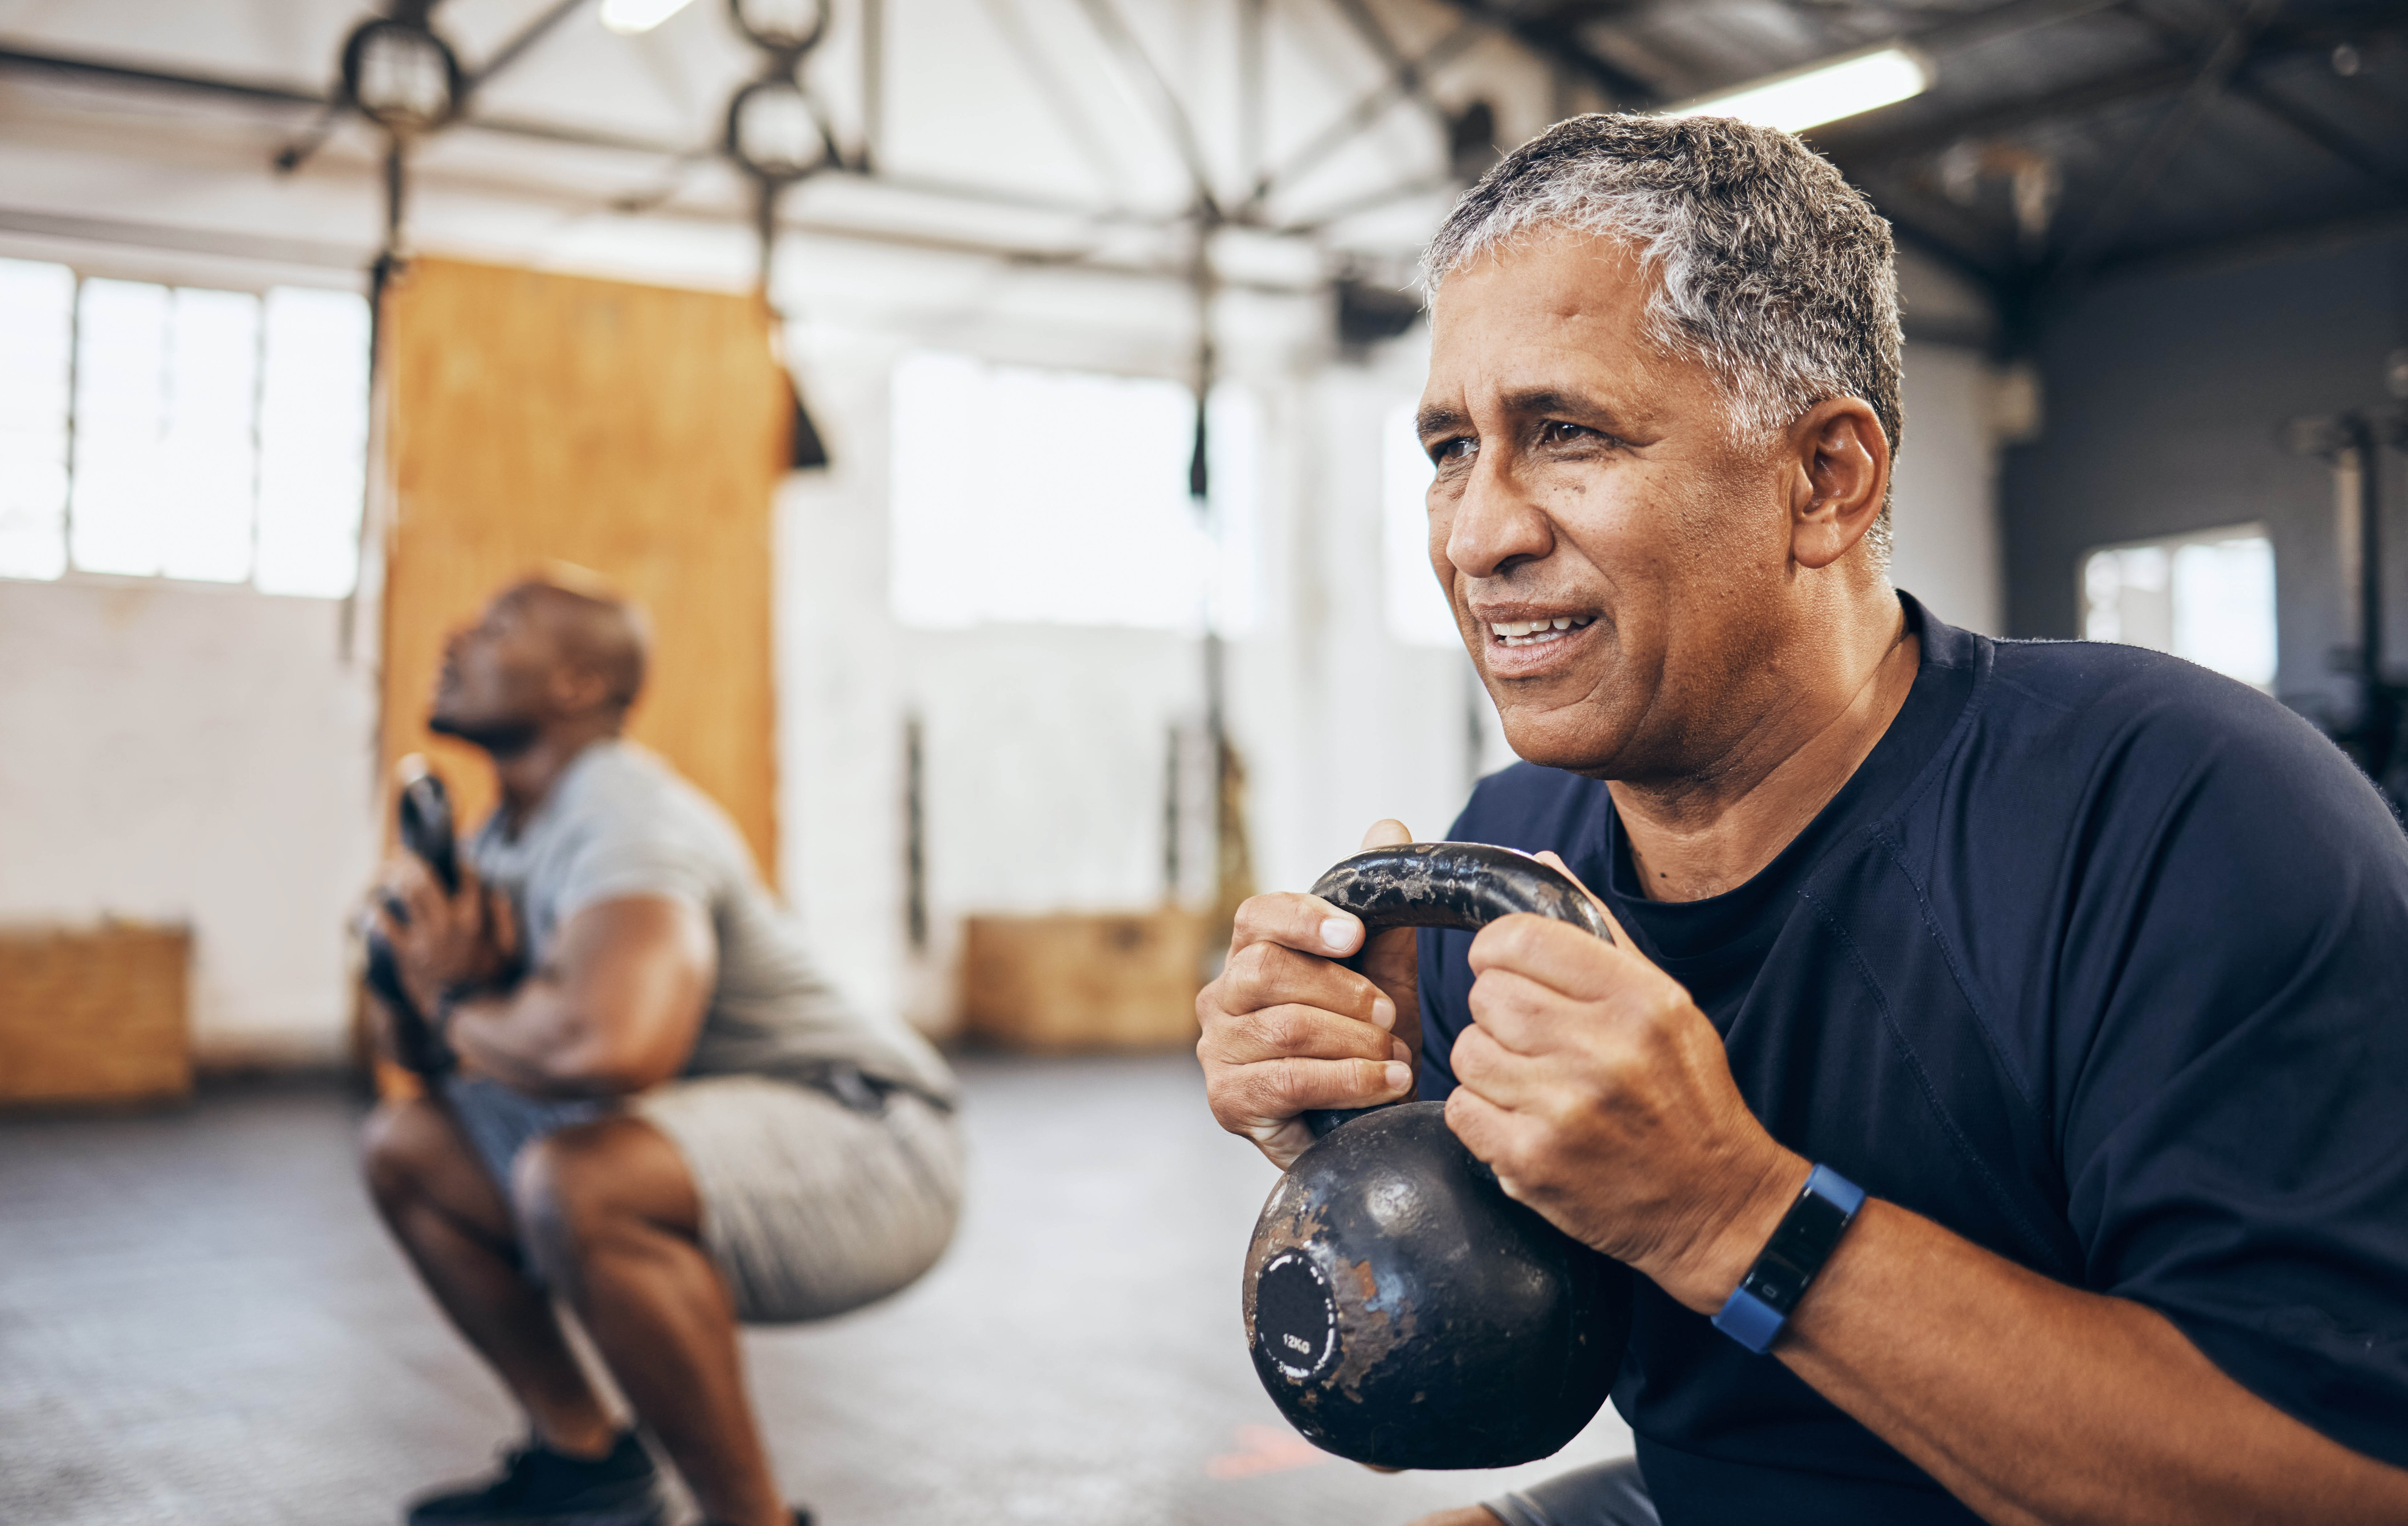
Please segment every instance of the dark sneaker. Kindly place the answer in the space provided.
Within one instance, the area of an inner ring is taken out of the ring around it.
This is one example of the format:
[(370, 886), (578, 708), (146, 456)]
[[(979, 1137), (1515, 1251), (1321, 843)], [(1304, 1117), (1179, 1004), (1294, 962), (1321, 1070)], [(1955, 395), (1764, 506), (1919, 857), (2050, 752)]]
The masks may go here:
[(504, 1454), (501, 1476), (488, 1482), (425, 1497), (411, 1504), (405, 1519), (408, 1526), (663, 1526), (668, 1518), (656, 1470), (633, 1431), (621, 1435), (609, 1453), (599, 1459), (578, 1459), (552, 1450), (534, 1441)]

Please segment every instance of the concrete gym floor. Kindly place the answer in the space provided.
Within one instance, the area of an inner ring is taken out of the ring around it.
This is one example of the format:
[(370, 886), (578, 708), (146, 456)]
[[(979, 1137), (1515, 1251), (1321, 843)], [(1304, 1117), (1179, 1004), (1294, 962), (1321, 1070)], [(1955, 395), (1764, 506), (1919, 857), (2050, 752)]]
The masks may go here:
[[(1628, 1435), (1610, 1408), (1558, 1459), (1510, 1474), (1379, 1476), (1312, 1450), (1285, 1426), (1256, 1385), (1238, 1325), (1236, 1275), (1270, 1168), (1211, 1124), (1189, 1056), (1106, 1060), (965, 1062), (973, 1188), (960, 1235), (938, 1270), (899, 1298), (826, 1325), (749, 1332), (751, 1375), (783, 1483), (828, 1525), (1388, 1526), (1567, 1466), (1628, 1452)], [(355, 1179), (353, 1132), (361, 1105), (328, 1085), (217, 1092), (168, 1116), (0, 1121), (0, 1520), (14, 1526), (134, 1526), (137, 1523), (338, 1526), (395, 1521), (403, 1498), (432, 1484), (479, 1473), (518, 1426), (510, 1404), (425, 1301), (372, 1216)]]

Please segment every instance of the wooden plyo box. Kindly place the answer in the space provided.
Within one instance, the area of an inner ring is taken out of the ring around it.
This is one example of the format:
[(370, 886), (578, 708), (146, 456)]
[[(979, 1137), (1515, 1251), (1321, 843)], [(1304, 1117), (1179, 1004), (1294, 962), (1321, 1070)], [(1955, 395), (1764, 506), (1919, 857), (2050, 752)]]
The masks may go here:
[(1197, 1031), (1194, 1004), (1200, 984), (1207, 919), (1185, 911), (1166, 910), (1144, 914), (969, 917), (962, 969), (966, 1029), (970, 1034), (1006, 1047), (1047, 1053), (1171, 1047), (1194, 1042)]
[(97, 928), (0, 929), (0, 1103), (139, 1102), (179, 1098), (191, 1092), (193, 1073), (188, 1012), (191, 934), (186, 929), (108, 923)]

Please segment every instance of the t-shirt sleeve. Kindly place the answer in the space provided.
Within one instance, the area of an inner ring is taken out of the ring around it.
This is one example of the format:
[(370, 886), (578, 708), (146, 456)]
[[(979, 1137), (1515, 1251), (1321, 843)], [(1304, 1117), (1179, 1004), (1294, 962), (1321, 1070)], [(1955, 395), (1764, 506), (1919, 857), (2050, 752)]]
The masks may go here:
[(2331, 745), (2270, 702), (2231, 686), (2172, 715), (2138, 717), (2094, 771), (2066, 908), (2052, 1070), (2070, 1218), (2085, 1247), (2088, 1286), (2160, 1311), (2235, 1381), (2335, 1441), (2396, 1465), (2408, 1465), (2408, 842), (2371, 787)]
[(654, 813), (621, 812), (592, 816), (567, 853), (557, 893), (557, 916), (563, 924), (581, 910), (609, 900), (638, 897), (663, 897), (683, 900), (707, 911), (715, 899), (710, 858), (688, 837), (674, 829), (674, 823)]

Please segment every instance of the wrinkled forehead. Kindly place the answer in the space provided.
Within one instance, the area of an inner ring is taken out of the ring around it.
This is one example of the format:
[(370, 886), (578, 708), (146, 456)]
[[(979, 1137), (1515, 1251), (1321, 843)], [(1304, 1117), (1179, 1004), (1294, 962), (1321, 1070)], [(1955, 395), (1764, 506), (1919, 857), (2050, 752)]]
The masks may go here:
[(1684, 365), (1657, 337), (1650, 310), (1660, 285), (1660, 274), (1629, 239), (1542, 226), (1462, 260), (1437, 287), (1432, 310), (1431, 399), (1468, 388), (1566, 385), (1646, 390), (1668, 382)]
[(1562, 224), (1540, 223), (1519, 230), (1496, 242), (1477, 248), (1432, 281), (1433, 320), (1471, 311), (1486, 311), (1503, 303), (1535, 304), (1562, 315), (1607, 311), (1641, 318), (1662, 287), (1660, 265), (1648, 259), (1642, 245), (1627, 237)]

